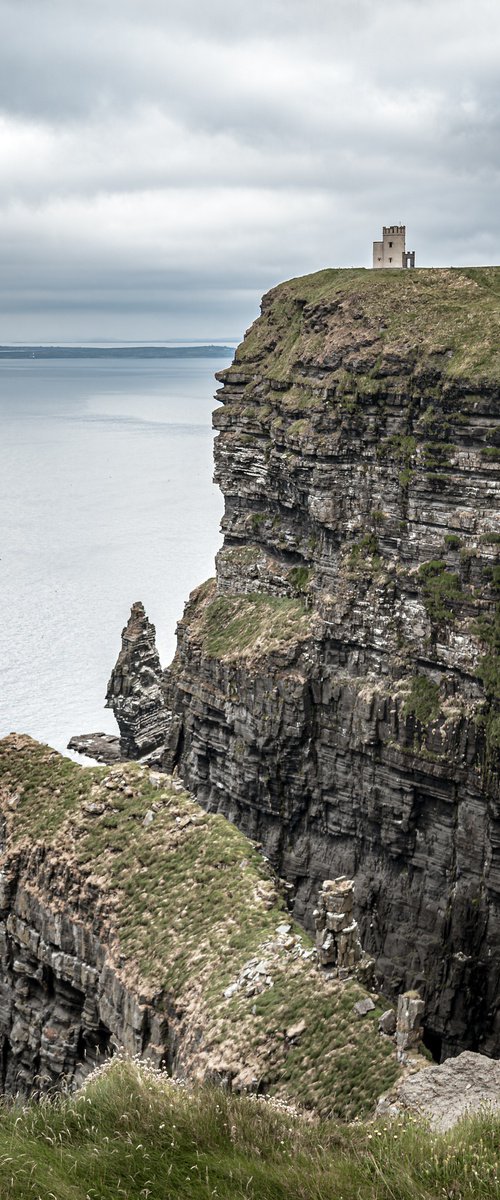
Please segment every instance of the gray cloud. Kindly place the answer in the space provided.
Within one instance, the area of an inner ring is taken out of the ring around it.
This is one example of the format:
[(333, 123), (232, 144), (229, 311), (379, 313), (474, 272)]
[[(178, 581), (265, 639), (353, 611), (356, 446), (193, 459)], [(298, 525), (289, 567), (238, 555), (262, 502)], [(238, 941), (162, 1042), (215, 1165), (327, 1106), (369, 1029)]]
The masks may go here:
[(497, 54), (500, 14), (495, 0), (331, 0), (184, 1), (140, 0), (0, 0), (0, 252), (3, 268), (0, 284), (0, 338), (58, 337), (62, 320), (69, 336), (94, 336), (97, 311), (103, 336), (146, 337), (238, 335), (255, 314), (260, 293), (281, 278), (329, 265), (369, 265), (371, 240), (384, 222), (405, 221), (420, 264), (498, 261), (500, 107)]

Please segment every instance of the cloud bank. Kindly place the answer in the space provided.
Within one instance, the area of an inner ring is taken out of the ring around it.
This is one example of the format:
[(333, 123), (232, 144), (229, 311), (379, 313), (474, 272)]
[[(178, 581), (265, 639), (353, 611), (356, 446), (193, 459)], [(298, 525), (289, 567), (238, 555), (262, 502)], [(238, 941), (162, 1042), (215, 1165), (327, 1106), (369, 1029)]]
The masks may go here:
[(184, 0), (183, 6), (163, 0), (0, 0), (2, 37), (0, 48), (0, 341), (89, 337), (154, 338), (239, 336), (256, 313), (261, 292), (281, 279), (326, 266), (370, 265), (372, 241), (384, 223), (405, 222), (420, 265), (499, 262), (500, 116), (498, 58), (500, 10), (492, 0), (313, 0), (255, 0), (251, 6), (238, 0)]

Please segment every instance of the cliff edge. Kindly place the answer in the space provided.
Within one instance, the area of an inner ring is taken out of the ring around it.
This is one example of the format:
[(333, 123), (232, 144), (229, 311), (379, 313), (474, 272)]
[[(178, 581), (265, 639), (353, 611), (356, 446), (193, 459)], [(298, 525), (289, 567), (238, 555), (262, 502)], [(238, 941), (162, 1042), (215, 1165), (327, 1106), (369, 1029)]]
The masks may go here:
[(217, 577), (194, 592), (178, 627), (178, 651), (160, 686), (165, 766), (175, 767), (206, 810), (222, 812), (264, 847), (274, 867), (294, 885), (296, 918), (308, 924), (321, 880), (344, 874), (354, 878), (363, 945), (375, 955), (381, 986), (393, 993), (417, 986), (426, 996), (426, 1039), (437, 1059), (464, 1049), (500, 1054), (500, 963), (499, 648), (500, 268), (399, 272), (327, 271), (283, 284), (264, 297), (261, 316), (249, 330), (230, 367), (218, 375), (220, 407), (214, 413), (216, 478), (224, 494), (223, 545), (217, 559)]

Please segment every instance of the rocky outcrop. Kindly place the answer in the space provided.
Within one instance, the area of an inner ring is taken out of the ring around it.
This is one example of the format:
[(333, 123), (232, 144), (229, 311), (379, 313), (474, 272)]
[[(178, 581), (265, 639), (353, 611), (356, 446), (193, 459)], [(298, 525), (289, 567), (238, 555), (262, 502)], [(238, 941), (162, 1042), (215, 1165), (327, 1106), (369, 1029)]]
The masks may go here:
[(355, 912), (363, 945), (376, 959), (378, 978), (388, 994), (418, 987), (425, 999), (426, 1038), (437, 1058), (466, 1047), (500, 1054), (500, 884), (498, 543), (500, 343), (498, 321), (499, 269), (395, 272), (328, 271), (283, 285), (264, 297), (262, 313), (220, 379), (219, 406), (214, 415), (216, 476), (225, 497), (224, 544), (217, 558), (217, 580), (193, 592), (178, 630), (178, 649), (163, 682), (164, 702), (172, 715), (165, 742), (165, 766), (176, 767), (203, 806), (226, 816), (262, 845), (274, 866), (294, 887), (296, 917), (310, 925), (315, 896), (324, 879), (347, 875), (357, 883)]
[(96, 732), (90, 734), (73, 736), (70, 740), (67, 748), (95, 761), (110, 765), (122, 760), (124, 756), (121, 749), (120, 740), (116, 735), (107, 734), (103, 732)]
[(433, 1130), (444, 1132), (450, 1129), (464, 1117), (488, 1111), (499, 1113), (500, 1109), (500, 1063), (477, 1053), (464, 1052), (439, 1066), (435, 1066), (406, 1076), (391, 1098), (379, 1102), (378, 1111), (380, 1115), (396, 1115), (409, 1112), (428, 1121)]
[(358, 927), (353, 915), (354, 895), (353, 882), (342, 877), (334, 881), (328, 880), (324, 882), (318, 898), (318, 903), (313, 915), (316, 929), (316, 942), (319, 961), (322, 966), (336, 970), (342, 978), (342, 973), (349, 974), (356, 966), (362, 958), (362, 948), (359, 939)]
[(423, 1034), (424, 1003), (416, 990), (401, 994), (398, 999), (396, 1022), (396, 1041), (398, 1057), (403, 1062), (408, 1052), (420, 1044)]
[[(168, 719), (163, 703), (162, 684), (162, 670), (155, 642), (155, 628), (147, 618), (142, 603), (137, 602), (132, 605), (130, 617), (122, 633), (122, 647), (109, 681), (106, 696), (106, 706), (112, 708), (120, 729), (120, 751), (124, 758), (141, 758), (164, 743)], [(80, 749), (80, 745), (74, 745), (74, 749)]]

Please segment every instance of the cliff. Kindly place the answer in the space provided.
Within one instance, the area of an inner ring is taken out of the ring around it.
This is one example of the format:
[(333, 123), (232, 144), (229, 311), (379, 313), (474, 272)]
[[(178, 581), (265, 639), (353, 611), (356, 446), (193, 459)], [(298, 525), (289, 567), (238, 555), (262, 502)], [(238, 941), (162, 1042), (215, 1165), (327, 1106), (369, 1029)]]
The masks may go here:
[(217, 579), (193, 592), (178, 628), (178, 652), (163, 681), (162, 720), (169, 713), (165, 755), (206, 809), (223, 813), (263, 845), (273, 865), (295, 888), (295, 916), (308, 926), (317, 887), (325, 877), (354, 876), (363, 944), (375, 954), (381, 985), (393, 993), (416, 986), (425, 993), (427, 1041), (438, 1059), (464, 1048), (500, 1053), (500, 894), (498, 517), (500, 437), (500, 268), (401, 272), (327, 271), (283, 284), (264, 297), (261, 314), (223, 373), (214, 417), (216, 478), (225, 496), (224, 543), (217, 559)]
[[(265, 1092), (345, 1119), (366, 1113), (400, 1073), (392, 1041), (377, 1031), (381, 1008), (350, 972), (344, 980), (318, 969), (309, 937), (291, 920), (272, 871), (256, 848), (221, 817), (206, 814), (184, 791), (179, 781), (135, 763), (85, 769), (25, 737), (13, 736), (0, 742), (0, 1038), (0, 1091), (12, 1094), (76, 1085), (118, 1048), (147, 1059), (180, 1078), (224, 1082), (231, 1090)], [(369, 999), (368, 1009), (361, 1017), (353, 1006)]]

